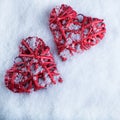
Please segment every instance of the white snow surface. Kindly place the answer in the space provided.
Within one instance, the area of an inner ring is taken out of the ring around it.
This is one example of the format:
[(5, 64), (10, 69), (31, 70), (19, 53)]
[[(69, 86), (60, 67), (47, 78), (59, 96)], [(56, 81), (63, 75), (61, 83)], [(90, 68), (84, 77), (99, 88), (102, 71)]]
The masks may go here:
[[(120, 1), (118, 0), (0, 0), (0, 120), (120, 120), (120, 52)], [(47, 45), (49, 45), (53, 54), (59, 71), (64, 81), (62, 84), (52, 85), (46, 89), (34, 92), (30, 94), (17, 94), (12, 92), (5, 87), (4, 81), (4, 77), (6, 70), (12, 67), (14, 58), (18, 55), (18, 46), (23, 38), (29, 37), (27, 36), (37, 36), (43, 39)], [(58, 55), (57, 56), (56, 47), (52, 35), (49, 29), (48, 21), (50, 12), (52, 8), (58, 5), (60, 5), (63, 3), (72, 6), (77, 12), (89, 16), (101, 18), (105, 20), (107, 31), (104, 39), (97, 45), (91, 49), (81, 54), (76, 55), (66, 62), (62, 62)]]

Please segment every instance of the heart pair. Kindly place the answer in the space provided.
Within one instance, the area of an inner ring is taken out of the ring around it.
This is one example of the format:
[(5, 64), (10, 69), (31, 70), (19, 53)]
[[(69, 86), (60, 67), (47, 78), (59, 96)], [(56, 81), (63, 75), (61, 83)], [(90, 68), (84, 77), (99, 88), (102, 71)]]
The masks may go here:
[[(20, 45), (19, 46), (19, 54), (17, 58), (16, 56), (13, 66), (8, 70), (7, 71), (5, 77), (5, 84), (11, 91), (19, 93), (25, 92), (30, 93), (33, 89), (34, 91), (42, 89), (52, 84), (56, 84), (57, 82), (61, 82), (63, 81), (58, 71), (53, 57), (51, 53), (50, 54), (50, 49), (43, 41), (43, 40), (37, 37), (29, 37), (27, 38), (22, 40)], [(97, 44), (103, 38), (106, 31), (105, 26), (102, 19), (87, 17), (81, 14), (77, 14), (71, 7), (63, 4), (59, 7), (54, 8), (50, 14), (49, 24), (50, 26), (51, 31), (54, 37), (54, 40), (56, 44), (58, 52), (58, 54), (61, 58), (64, 61), (68, 59), (71, 56), (76, 53), (83, 52), (83, 51), (88, 49)]]

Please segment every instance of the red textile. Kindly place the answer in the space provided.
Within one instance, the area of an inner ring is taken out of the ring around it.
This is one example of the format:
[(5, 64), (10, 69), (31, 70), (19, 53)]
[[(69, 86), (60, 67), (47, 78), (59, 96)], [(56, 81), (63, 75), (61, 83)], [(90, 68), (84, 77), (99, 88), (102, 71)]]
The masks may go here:
[(80, 53), (91, 48), (93, 46), (99, 43), (103, 38), (105, 34), (106, 30), (105, 25), (102, 19), (94, 18), (85, 16), (81, 14), (77, 14), (75, 10), (74, 10), (69, 6), (63, 4), (59, 7), (53, 8), (53, 9), (50, 14), (49, 23), (50, 29), (54, 37), (54, 40), (57, 46), (58, 53), (63, 61), (64, 61), (75, 53)]
[(62, 79), (59, 74), (57, 70), (55, 62), (53, 57), (51, 53), (50, 52), (50, 48), (47, 46), (45, 44), (42, 39), (41, 39), (37, 37), (29, 37), (27, 38), (22, 40), (22, 41), (19, 47), (19, 54), (17, 58), (16, 56), (13, 66), (8, 70), (7, 71), (5, 77), (5, 83), (6, 87), (10, 89), (11, 91), (19, 93), (24, 92), (30, 92), (33, 90), (38, 90), (46, 87), (51, 84), (56, 84), (56, 82), (62, 82)]

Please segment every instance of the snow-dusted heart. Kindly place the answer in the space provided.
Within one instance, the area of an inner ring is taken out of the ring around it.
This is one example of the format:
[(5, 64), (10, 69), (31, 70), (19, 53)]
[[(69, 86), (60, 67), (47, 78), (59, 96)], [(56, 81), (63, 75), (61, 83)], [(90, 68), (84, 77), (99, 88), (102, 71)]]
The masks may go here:
[(63, 61), (64, 61), (75, 53), (79, 53), (83, 52), (83, 51), (91, 48), (91, 46), (93, 46), (99, 43), (103, 38), (105, 34), (106, 30), (105, 25), (102, 19), (94, 18), (85, 16), (81, 14), (77, 14), (75, 10), (74, 10), (69, 6), (63, 4), (59, 7), (53, 8), (53, 9), (50, 14), (49, 24), (50, 26), (51, 31), (54, 37), (54, 41), (55, 41), (57, 47), (58, 53)]
[(41, 39), (37, 37), (29, 37), (27, 38), (22, 40), (22, 41), (19, 47), (19, 53), (18, 58), (17, 56), (13, 65), (10, 69), (6, 71), (5, 80), (5, 86), (14, 92), (30, 92), (33, 90), (38, 90), (46, 87), (51, 84), (56, 84), (56, 82), (62, 82), (62, 79), (59, 74), (53, 57), (51, 53), (50, 52), (50, 48), (47, 46), (45, 44), (42, 39)]

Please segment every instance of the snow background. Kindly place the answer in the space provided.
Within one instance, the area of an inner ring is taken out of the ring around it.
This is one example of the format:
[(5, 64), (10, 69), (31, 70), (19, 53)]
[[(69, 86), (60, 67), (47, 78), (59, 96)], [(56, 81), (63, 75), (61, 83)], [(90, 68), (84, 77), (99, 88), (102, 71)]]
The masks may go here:
[[(120, 13), (119, 15), (120, 7), (120, 1), (118, 0), (65, 0), (4, 0), (0, 0), (0, 120), (120, 120), (120, 72), (120, 27)], [(63, 84), (52, 86), (46, 90), (42, 90), (28, 94), (16, 94), (10, 91), (5, 87), (4, 82), (4, 77), (6, 70), (12, 66), (14, 58), (18, 55), (18, 46), (21, 41), (21, 39), (30, 36), (36, 36), (36, 35), (44, 40), (46, 44), (50, 46), (59, 70), (64, 80)], [(53, 41), (53, 37), (50, 31), (48, 26), (48, 22), (49, 14), (52, 8), (63, 3), (64, 3), (72, 6), (78, 13), (82, 13), (88, 16), (102, 18), (105, 20), (107, 31), (105, 38), (96, 46), (80, 55), (76, 55), (66, 62), (61, 62), (60, 58), (57, 55), (56, 49), (55, 45)]]

